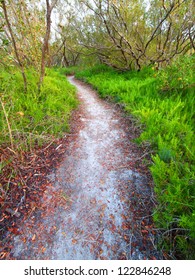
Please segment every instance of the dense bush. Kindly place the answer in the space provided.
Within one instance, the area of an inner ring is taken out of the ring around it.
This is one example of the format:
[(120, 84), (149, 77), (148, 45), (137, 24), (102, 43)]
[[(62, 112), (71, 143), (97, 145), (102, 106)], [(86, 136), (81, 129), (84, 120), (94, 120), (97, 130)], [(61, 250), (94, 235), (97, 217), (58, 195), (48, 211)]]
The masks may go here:
[(195, 238), (195, 178), (194, 173), (195, 169), (194, 160), (195, 155), (194, 122), (194, 70), (193, 68), (195, 56), (183, 57), (166, 68), (161, 70), (156, 70), (155, 67), (147, 67), (140, 72), (130, 71), (132, 72), (118, 73), (111, 69), (104, 66), (100, 66), (77, 73), (77, 77), (93, 85), (99, 92), (102, 97), (111, 97), (115, 102), (119, 102), (124, 105), (127, 112), (135, 116), (143, 125), (144, 129), (137, 141), (140, 143), (145, 141), (150, 142), (153, 148), (154, 152), (152, 157), (153, 163), (150, 167), (154, 179), (156, 196), (158, 201), (158, 207), (154, 211), (154, 220), (157, 226), (162, 232), (162, 242), (161, 247), (168, 253), (171, 258), (181, 258), (190, 259), (194, 258), (195, 246), (194, 242)]

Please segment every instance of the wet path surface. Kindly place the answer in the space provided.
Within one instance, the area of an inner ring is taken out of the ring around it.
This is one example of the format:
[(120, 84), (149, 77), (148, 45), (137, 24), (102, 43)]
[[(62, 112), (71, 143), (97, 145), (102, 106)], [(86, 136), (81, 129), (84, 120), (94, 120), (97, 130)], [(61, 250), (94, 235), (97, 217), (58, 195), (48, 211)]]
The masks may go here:
[(70, 82), (77, 87), (82, 109), (80, 117), (80, 126), (75, 135), (70, 136), (69, 146), (59, 167), (49, 177), (51, 183), (48, 187), (43, 198), (43, 208), (38, 210), (38, 215), (31, 215), (21, 230), (22, 234), (14, 238), (14, 245), (11, 256), (16, 259), (67, 259), (71, 260), (104, 259), (116, 260), (121, 259), (146, 259), (159, 258), (154, 243), (155, 237), (150, 214), (152, 203), (152, 189), (145, 173), (134, 168), (137, 155), (134, 149), (135, 145), (131, 143), (125, 130), (121, 115), (113, 105), (99, 99), (96, 94), (87, 86), (71, 77), (69, 77)]

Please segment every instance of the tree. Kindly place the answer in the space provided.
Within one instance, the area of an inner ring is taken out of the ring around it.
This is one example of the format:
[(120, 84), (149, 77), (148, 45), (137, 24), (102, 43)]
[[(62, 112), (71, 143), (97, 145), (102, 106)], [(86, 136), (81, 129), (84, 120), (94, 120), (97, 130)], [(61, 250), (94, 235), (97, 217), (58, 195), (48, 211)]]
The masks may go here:
[(67, 67), (71, 66), (75, 66), (83, 52), (83, 48), (80, 44), (78, 33), (76, 26), (78, 22), (80, 26), (80, 20), (78, 20), (78, 14), (76, 14), (75, 9), (74, 7), (67, 2), (66, 6), (64, 0), (61, 6), (58, 2), (57, 11), (59, 19), (58, 23), (55, 28), (55, 33), (56, 39), (54, 43), (53, 43), (51, 47), (52, 51), (53, 52), (51, 56), (54, 64), (58, 63), (62, 66), (66, 66)]
[(194, 38), (192, 27), (193, 14), (189, 10), (189, 6), (193, 10), (192, 0), (182, 1), (159, 1), (153, 0), (155, 1), (150, 1), (151, 3), (149, 11), (149, 17), (148, 24), (151, 29), (149, 37), (145, 44), (143, 51), (142, 56), (146, 56), (150, 62), (154, 63), (155, 62), (159, 64), (165, 62), (170, 62), (176, 55), (183, 54), (187, 52), (192, 48), (194, 48), (190, 38)]
[(9, 33), (8, 38), (10, 34), (10, 39), (13, 45), (14, 50), (18, 65), (19, 65), (22, 74), (24, 85), (24, 91), (27, 92), (27, 80), (26, 76), (23, 62), (20, 56), (19, 51), (14, 34), (10, 21), (8, 16), (7, 7), (7, 3), (9, 4), (11, 4), (5, 1), (6, 0), (1, 0), (1, 3), (5, 18), (5, 19)]
[(46, 57), (49, 53), (49, 42), (51, 30), (51, 16), (52, 12), (58, 1), (59, 0), (53, 0), (50, 4), (50, 1), (48, 0), (46, 0), (46, 30), (43, 42), (42, 50), (41, 63), (40, 77), (38, 86), (39, 92), (45, 75), (45, 71)]
[[(5, 27), (1, 19), (1, 25), (4, 31), (1, 36), (4, 43), (3, 52), (7, 50), (10, 54), (14, 53), (14, 57), (21, 71), (23, 77), (25, 90), (27, 90), (27, 84), (25, 72), (26, 66), (34, 67), (39, 74), (38, 89), (40, 91), (43, 81), (45, 73), (45, 67), (55, 64), (59, 64), (65, 66), (72, 66), (86, 58), (89, 60), (89, 57), (118, 69), (125, 70), (129, 70), (133, 69), (140, 70), (144, 65), (155, 64), (159, 66), (169, 63), (178, 55), (194, 52), (194, 47), (195, 32), (193, 24), (194, 20), (194, 11), (193, 0), (150, 0), (145, 1), (141, 0), (76, 0), (72, 1), (68, 0), (46, 0), (42, 2), (35, 0), (0, 0), (2, 10), (4, 14)], [(53, 25), (55, 31), (55, 35), (51, 29), (52, 12), (55, 9), (57, 15), (55, 21), (59, 21)]]
[(2, 2), (2, 9), (4, 12), (4, 18), (1, 19), (2, 32), (1, 32), (3, 40), (2, 42), (6, 42), (6, 46), (4, 48), (4, 55), (10, 59), (20, 67), (24, 82), (25, 91), (27, 91), (27, 85), (26, 70), (29, 66), (35, 68), (37, 73), (40, 71), (41, 50), (45, 28), (44, 27), (44, 16), (43, 12), (38, 5), (36, 0), (27, 1), (29, 0), (11, 1), (7, 0)]
[[(91, 25), (85, 25), (86, 30), (81, 32), (89, 35), (84, 38), (83, 43), (87, 48), (96, 51), (104, 63), (124, 70), (133, 68), (140, 70), (142, 66), (155, 63), (159, 64), (168, 63), (177, 55), (185, 53), (194, 47), (194, 29), (192, 25), (193, 21), (193, 13), (188, 11), (190, 6), (193, 10), (192, 0), (168, 1), (164, 0), (160, 1), (152, 0), (147, 2), (138, 0), (127, 1), (127, 0), (116, 1), (112, 0), (81, 0), (80, 4), (89, 10), (85, 18), (86, 23), (91, 16)], [(101, 37), (101, 41), (97, 40)]]

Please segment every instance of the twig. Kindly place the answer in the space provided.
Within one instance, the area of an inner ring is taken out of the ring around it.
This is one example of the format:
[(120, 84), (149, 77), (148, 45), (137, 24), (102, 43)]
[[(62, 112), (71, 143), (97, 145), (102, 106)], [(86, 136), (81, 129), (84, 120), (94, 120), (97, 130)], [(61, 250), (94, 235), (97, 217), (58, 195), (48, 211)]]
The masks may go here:
[(12, 216), (16, 216), (18, 219), (20, 217), (20, 213), (18, 211), (18, 207), (15, 211), (10, 208), (6, 208), (5, 210), (6, 212), (11, 214)]
[(168, 232), (168, 234), (174, 231), (189, 231), (187, 232), (191, 231), (189, 229), (179, 228), (172, 228), (174, 229), (170, 229), (166, 231), (163, 233), (162, 234), (162, 235), (166, 235)]
[(7, 147), (8, 150), (12, 152), (16, 155), (18, 154), (13, 150), (11, 148)]
[(50, 144), (43, 149), (44, 150), (48, 149), (55, 141), (54, 139)]
[(62, 145), (61, 143), (56, 149), (56, 152)]
[(7, 124), (9, 132), (11, 145), (12, 150), (14, 150), (13, 140), (12, 133), (8, 118), (4, 105), (2, 99), (0, 98), (1, 105), (3, 110), (4, 114)]

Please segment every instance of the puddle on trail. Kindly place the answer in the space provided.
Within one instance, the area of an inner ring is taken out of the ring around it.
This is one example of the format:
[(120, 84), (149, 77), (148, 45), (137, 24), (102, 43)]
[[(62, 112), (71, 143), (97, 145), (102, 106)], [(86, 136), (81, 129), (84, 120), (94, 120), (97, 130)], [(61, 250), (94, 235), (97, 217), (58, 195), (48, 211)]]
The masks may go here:
[[(82, 124), (77, 136), (72, 139), (60, 167), (53, 173), (49, 177), (54, 187), (51, 192), (49, 187), (46, 195), (48, 203), (51, 207), (43, 208), (47, 213), (40, 218), (41, 223), (31, 228), (24, 224), (23, 235), (15, 237), (12, 253), (13, 258), (20, 259), (26, 259), (85, 260), (89, 259), (93, 260), (104, 259), (114, 260), (125, 259), (141, 259), (160, 258), (158, 252), (156, 251), (150, 216), (152, 191), (149, 186), (146, 176), (131, 170), (129, 164), (135, 155), (130, 142), (121, 122), (121, 117), (113, 105), (101, 100), (89, 87), (69, 76), (69, 81), (77, 87), (80, 100), (84, 109), (84, 113), (80, 119)], [(57, 190), (59, 190), (66, 203), (52, 205)]]

